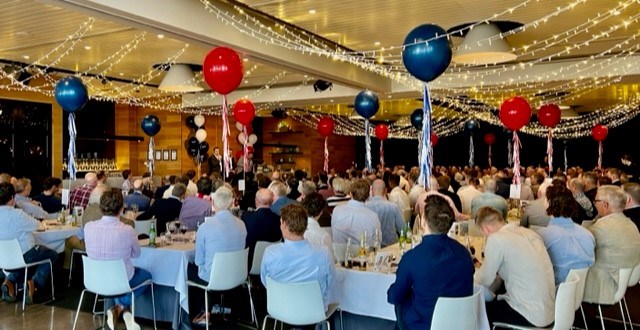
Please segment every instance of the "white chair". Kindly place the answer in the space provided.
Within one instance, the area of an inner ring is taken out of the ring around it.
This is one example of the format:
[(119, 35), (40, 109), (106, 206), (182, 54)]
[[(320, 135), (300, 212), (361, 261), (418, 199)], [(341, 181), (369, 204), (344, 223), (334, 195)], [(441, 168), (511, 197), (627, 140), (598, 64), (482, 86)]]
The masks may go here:
[[(334, 241), (333, 246), (333, 251), (334, 255), (336, 258), (337, 262), (341, 263), (344, 261), (347, 244), (343, 243), (335, 243)], [(357, 244), (351, 244), (350, 249), (350, 254), (354, 257), (358, 255), (359, 249), (359, 245)]]
[[(153, 282), (150, 280), (146, 280), (136, 287), (130, 288), (129, 281), (123, 259), (115, 260), (96, 260), (92, 259), (87, 256), (83, 256), (84, 283), (85, 287), (81, 294), (74, 321), (73, 328), (75, 330), (84, 295), (88, 291), (98, 295), (109, 297), (118, 296), (128, 294), (132, 294), (131, 305), (131, 313), (135, 317), (135, 301), (134, 290), (144, 286), (150, 285), (151, 289), (154, 329), (157, 329), (156, 325), (155, 302)], [(103, 312), (103, 324), (105, 323)]]
[[(263, 320), (262, 330), (264, 330), (268, 318), (274, 319), (275, 323), (278, 321), (292, 325), (297, 326), (311, 325), (326, 322), (328, 329), (331, 329), (329, 319), (334, 312), (339, 309), (339, 304), (332, 304), (328, 306), (328, 310), (325, 313), (323, 299), (319, 284), (317, 281), (284, 284), (267, 277), (267, 314)], [(342, 312), (340, 309), (341, 329), (343, 329), (342, 322)]]
[[(575, 316), (575, 303), (576, 289), (578, 285), (579, 279), (574, 273), (571, 277), (567, 276), (566, 282), (560, 284), (556, 295), (555, 310), (555, 317), (553, 326), (545, 329), (562, 330), (568, 330), (572, 329)], [(499, 322), (495, 322), (493, 325), (493, 330), (497, 327), (524, 330), (540, 329), (538, 328), (515, 325)]]
[[(633, 270), (628, 283), (628, 288), (636, 285), (639, 284), (640, 280), (640, 264), (633, 269)], [(633, 330), (633, 322), (632, 322), (627, 303), (625, 298), (623, 295), (622, 300), (623, 304), (624, 304), (631, 330)]]
[(187, 286), (194, 286), (203, 289), (205, 297), (206, 323), (206, 329), (209, 330), (209, 316), (208, 291), (225, 291), (233, 289), (241, 285), (247, 285), (250, 303), (252, 322), (256, 323), (256, 329), (259, 327), (251, 293), (250, 284), (248, 278), (248, 254), (249, 248), (243, 250), (230, 252), (219, 252), (215, 253), (212, 263), (210, 278), (207, 286), (191, 281), (187, 281)]
[(263, 256), (265, 251), (267, 247), (274, 244), (278, 244), (279, 242), (258, 241), (255, 246), (254, 251), (251, 268), (249, 272), (250, 275), (260, 275), (261, 265)]
[(73, 249), (72, 252), (72, 256), (71, 256), (69, 272), (68, 281), (68, 287), (72, 286), (71, 285), (72, 276), (72, 272), (74, 267), (74, 260), (76, 255), (78, 254), (82, 255), (86, 255), (86, 251), (85, 250), (77, 249)]
[(479, 329), (478, 325), (481, 317), (480, 312), (480, 303), (485, 303), (481, 299), (481, 291), (477, 290), (472, 296), (452, 298), (448, 297), (439, 297), (435, 306), (430, 330), (468, 329)]
[[(631, 276), (633, 268), (619, 269), (619, 274), (618, 287), (616, 292), (614, 295), (614, 304), (619, 304), (623, 325), (624, 323), (626, 329), (625, 317), (623, 309), (623, 305), (622, 300), (626, 292), (628, 285), (627, 285)], [(600, 303), (598, 305), (599, 317), (601, 322), (601, 326), (603, 330), (605, 329), (603, 316)]]
[(152, 223), (156, 226), (156, 231), (157, 231), (156, 219), (152, 219), (148, 220), (136, 220), (134, 221), (136, 234), (139, 235), (143, 234), (145, 235), (149, 235), (150, 228)]
[(575, 310), (580, 308), (583, 319), (584, 325), (586, 330), (588, 330), (588, 326), (586, 321), (586, 317), (582, 305), (582, 300), (583, 300), (586, 281), (586, 277), (589, 269), (587, 266), (587, 268), (577, 269), (571, 269), (568, 274), (566, 278), (572, 278), (576, 275), (579, 279), (579, 281), (576, 290)]
[(22, 309), (24, 312), (26, 304), (28, 268), (48, 263), (50, 268), (51, 288), (52, 300), (55, 300), (54, 293), (54, 284), (52, 264), (49, 259), (27, 264), (24, 259), (20, 245), (17, 239), (11, 240), (0, 240), (0, 269), (7, 270), (15, 270), (24, 269), (23, 297), (22, 304)]

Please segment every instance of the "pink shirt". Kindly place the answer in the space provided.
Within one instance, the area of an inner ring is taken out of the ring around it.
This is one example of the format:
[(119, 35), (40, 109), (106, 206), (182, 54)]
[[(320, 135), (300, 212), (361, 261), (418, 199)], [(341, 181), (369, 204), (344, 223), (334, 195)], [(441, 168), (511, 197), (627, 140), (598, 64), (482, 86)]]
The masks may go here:
[(87, 253), (90, 258), (98, 260), (116, 260), (120, 259), (124, 260), (129, 281), (133, 277), (134, 271), (134, 267), (130, 259), (140, 257), (141, 252), (136, 233), (132, 227), (120, 222), (117, 217), (109, 216), (103, 216), (100, 220), (87, 223), (84, 228), (85, 244)]

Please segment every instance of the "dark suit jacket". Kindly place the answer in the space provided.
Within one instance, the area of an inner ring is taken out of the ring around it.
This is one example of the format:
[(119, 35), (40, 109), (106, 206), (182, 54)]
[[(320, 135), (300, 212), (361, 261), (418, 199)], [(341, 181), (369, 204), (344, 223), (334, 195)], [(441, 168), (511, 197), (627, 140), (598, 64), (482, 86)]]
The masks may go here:
[(156, 201), (162, 199), (165, 191), (171, 186), (169, 185), (163, 185), (165, 186), (158, 187), (155, 192), (154, 198)]
[(242, 214), (241, 219), (245, 224), (247, 232), (246, 241), (246, 247), (249, 247), (249, 264), (251, 264), (255, 247), (257, 241), (265, 241), (274, 242), (282, 239), (282, 234), (280, 228), (280, 217), (274, 213), (268, 208), (261, 208), (255, 211), (249, 211)]
[(460, 197), (456, 194), (444, 189), (439, 189), (438, 192), (447, 196), (452, 200), (458, 212), (462, 212), (462, 208), (461, 201)]
[(627, 209), (623, 211), (624, 215), (625, 215), (633, 221), (633, 222), (638, 228), (640, 231), (640, 207), (636, 207), (628, 209)]
[(175, 198), (168, 198), (166, 199), (159, 199), (155, 201), (153, 205), (146, 211), (138, 216), (136, 220), (146, 220), (151, 219), (154, 215), (157, 220), (157, 229), (158, 233), (165, 232), (166, 230), (166, 223), (174, 220), (178, 219), (182, 205), (181, 201)]
[(222, 165), (221, 160), (218, 160), (214, 155), (210, 156), (208, 160), (209, 168), (209, 175), (210, 175), (215, 172), (217, 173), (221, 173), (222, 172), (221, 163)]
[(592, 203), (595, 203), (595, 199), (597, 192), (597, 188), (595, 188), (584, 192), (585, 196), (587, 196)]

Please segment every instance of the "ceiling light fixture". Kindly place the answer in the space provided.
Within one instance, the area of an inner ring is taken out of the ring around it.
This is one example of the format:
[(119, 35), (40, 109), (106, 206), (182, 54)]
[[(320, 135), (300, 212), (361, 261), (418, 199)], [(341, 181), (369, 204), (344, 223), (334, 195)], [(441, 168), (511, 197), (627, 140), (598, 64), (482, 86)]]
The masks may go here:
[(473, 26), (469, 29), (462, 43), (458, 48), (458, 50), (453, 56), (452, 61), (456, 63), (470, 65), (480, 65), (502, 63), (515, 60), (518, 57), (512, 53), (512, 48), (507, 41), (502, 35), (500, 28), (494, 23), (489, 23)]
[(205, 89), (199, 85), (195, 78), (193, 65), (181, 63), (176, 63), (170, 67), (167, 73), (157, 89), (168, 92), (198, 92)]

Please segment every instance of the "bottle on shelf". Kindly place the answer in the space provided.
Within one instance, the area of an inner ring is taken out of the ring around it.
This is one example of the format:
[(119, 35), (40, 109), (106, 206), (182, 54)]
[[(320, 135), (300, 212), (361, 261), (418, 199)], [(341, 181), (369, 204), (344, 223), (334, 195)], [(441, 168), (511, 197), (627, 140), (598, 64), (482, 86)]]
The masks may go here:
[(156, 232), (155, 223), (153, 222), (151, 222), (151, 224), (149, 232), (149, 246), (155, 246), (156, 244)]

